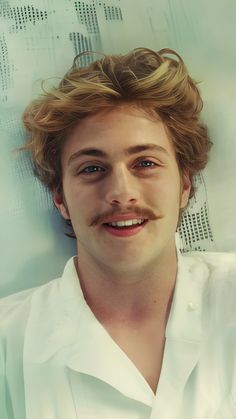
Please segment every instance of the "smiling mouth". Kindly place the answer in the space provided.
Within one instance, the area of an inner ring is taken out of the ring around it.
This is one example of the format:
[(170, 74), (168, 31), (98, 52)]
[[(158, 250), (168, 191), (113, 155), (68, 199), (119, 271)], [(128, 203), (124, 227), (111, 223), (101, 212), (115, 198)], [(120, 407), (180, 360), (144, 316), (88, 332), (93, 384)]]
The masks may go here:
[(103, 226), (107, 233), (112, 235), (113, 236), (121, 238), (127, 238), (131, 236), (133, 236), (137, 234), (144, 229), (149, 220), (144, 220), (143, 223), (139, 224), (134, 224), (130, 226), (112, 226), (107, 223), (104, 223)]
[(116, 225), (111, 225), (111, 223), (104, 223), (103, 225), (114, 229), (121, 230), (131, 230), (137, 227), (144, 225), (146, 222), (147, 224), (148, 219), (143, 220), (141, 223), (140, 223), (129, 225), (120, 226)]

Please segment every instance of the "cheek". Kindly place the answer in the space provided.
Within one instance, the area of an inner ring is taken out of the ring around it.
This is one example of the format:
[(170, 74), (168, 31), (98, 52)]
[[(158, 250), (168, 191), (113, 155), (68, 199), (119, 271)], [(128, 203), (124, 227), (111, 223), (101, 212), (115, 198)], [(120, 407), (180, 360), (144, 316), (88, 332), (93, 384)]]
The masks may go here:
[(147, 204), (153, 205), (161, 209), (171, 208), (176, 209), (179, 205), (181, 197), (180, 194), (180, 186), (177, 182), (177, 178), (173, 178), (169, 179), (159, 179), (154, 183), (147, 188), (147, 187), (143, 189), (143, 196)]
[(145, 183), (143, 186), (143, 192), (144, 196), (147, 195), (153, 199), (158, 199), (158, 197), (161, 197), (166, 199), (172, 195), (173, 193), (173, 189), (172, 184), (173, 186), (173, 181), (165, 177), (158, 177), (153, 181), (149, 183)]
[(91, 190), (94, 188), (82, 188), (77, 185), (70, 184), (66, 191), (67, 202), (71, 217), (75, 220), (76, 223), (82, 225), (85, 223), (86, 225), (90, 222), (92, 217), (94, 217), (94, 213), (97, 200), (96, 192)]

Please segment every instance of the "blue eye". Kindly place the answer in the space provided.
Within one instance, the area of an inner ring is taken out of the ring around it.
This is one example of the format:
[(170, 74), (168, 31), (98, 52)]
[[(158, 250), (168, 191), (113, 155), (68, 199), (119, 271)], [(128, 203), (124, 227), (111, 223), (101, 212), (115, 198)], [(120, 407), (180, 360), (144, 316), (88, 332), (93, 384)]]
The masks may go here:
[[(82, 174), (89, 175), (96, 174), (99, 172), (105, 172), (106, 168), (105, 170), (103, 167), (96, 165), (91, 165), (86, 167), (78, 174)], [(135, 167), (138, 167), (142, 169), (149, 169), (154, 168), (159, 165), (157, 164), (152, 161), (148, 160), (142, 160), (138, 162)]]
[[(103, 168), (99, 166), (92, 165), (90, 166), (89, 166), (83, 169), (81, 172), (82, 173), (90, 174), (95, 173), (99, 171), (102, 171), (97, 169), (102, 169), (103, 172), (104, 170)], [(94, 170), (89, 170), (91, 169), (96, 169)]]
[(146, 160), (141, 160), (143, 161), (139, 162), (140, 164), (147, 163), (149, 164), (147, 165), (143, 166), (145, 167), (151, 167), (156, 166), (156, 163), (152, 162), (154, 161)]

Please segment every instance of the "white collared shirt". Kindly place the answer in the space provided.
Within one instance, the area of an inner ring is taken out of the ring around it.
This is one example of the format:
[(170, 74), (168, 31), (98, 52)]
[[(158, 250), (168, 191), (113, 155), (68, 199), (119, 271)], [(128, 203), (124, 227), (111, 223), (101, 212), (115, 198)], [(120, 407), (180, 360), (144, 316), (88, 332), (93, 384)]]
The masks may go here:
[(36, 288), (24, 291), (0, 300), (0, 419), (7, 419), (236, 419), (236, 258), (235, 254), (195, 252), (182, 257), (178, 251), (178, 271), (174, 295), (166, 330), (166, 339), (163, 362), (156, 396), (137, 368), (111, 337), (95, 317), (84, 299), (75, 267), (73, 257), (67, 262), (62, 277)]

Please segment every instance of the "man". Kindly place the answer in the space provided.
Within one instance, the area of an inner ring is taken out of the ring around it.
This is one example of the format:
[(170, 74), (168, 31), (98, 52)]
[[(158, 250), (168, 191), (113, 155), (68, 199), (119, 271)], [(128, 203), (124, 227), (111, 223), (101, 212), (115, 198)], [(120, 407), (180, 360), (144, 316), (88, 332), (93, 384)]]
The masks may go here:
[(167, 49), (156, 52), (141, 47), (124, 56), (106, 56), (85, 68), (78, 68), (77, 60), (58, 86), (31, 104), (24, 113), (24, 121), (30, 135), (26, 148), (32, 152), (37, 177), (52, 191), (54, 204), (73, 229), (72, 235), (77, 239), (77, 255), (69, 260), (61, 277), (35, 289), (27, 290), (4, 299), (1, 303), (1, 402), (3, 418), (52, 419), (106, 419), (152, 418), (171, 419), (236, 418), (235, 345), (235, 283), (236, 259), (234, 254), (193, 253), (183, 257), (176, 247), (175, 234), (181, 215), (194, 191), (191, 177), (205, 167), (211, 143), (206, 128), (199, 120), (202, 103), (196, 84), (190, 77), (182, 60), (175, 52)]

